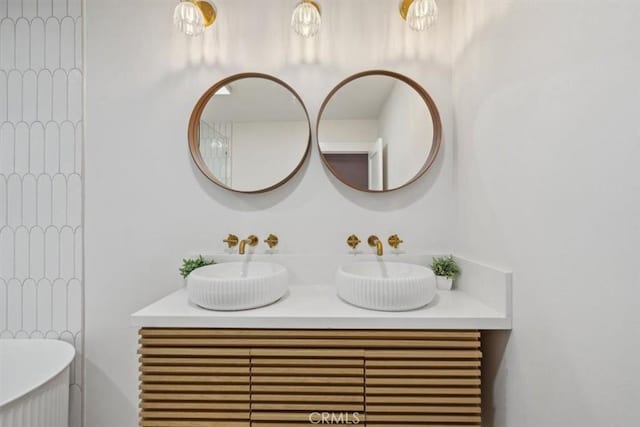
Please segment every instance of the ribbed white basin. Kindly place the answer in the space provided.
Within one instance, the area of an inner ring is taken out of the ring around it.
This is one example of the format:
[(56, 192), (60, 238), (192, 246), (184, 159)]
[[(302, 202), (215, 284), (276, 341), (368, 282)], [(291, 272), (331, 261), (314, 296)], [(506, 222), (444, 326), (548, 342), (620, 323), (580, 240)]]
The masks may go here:
[(337, 289), (339, 297), (351, 304), (364, 308), (385, 311), (404, 311), (419, 308), (431, 302), (436, 293), (436, 279), (432, 270), (423, 266), (405, 263), (380, 261), (368, 261), (350, 264), (339, 268), (337, 274)]
[(201, 267), (191, 272), (187, 278), (187, 288), (190, 301), (204, 308), (223, 311), (244, 310), (268, 305), (280, 299), (287, 292), (288, 274), (286, 268), (278, 264), (269, 262), (228, 262)]

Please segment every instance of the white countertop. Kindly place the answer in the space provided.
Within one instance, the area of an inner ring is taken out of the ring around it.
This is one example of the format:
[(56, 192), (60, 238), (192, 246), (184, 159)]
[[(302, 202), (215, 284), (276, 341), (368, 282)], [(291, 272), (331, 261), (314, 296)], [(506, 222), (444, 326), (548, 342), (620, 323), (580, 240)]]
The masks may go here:
[(486, 330), (511, 328), (511, 321), (507, 313), (498, 311), (467, 292), (459, 290), (447, 291), (440, 291), (431, 303), (420, 309), (403, 312), (386, 312), (366, 310), (348, 304), (337, 297), (335, 287), (328, 285), (306, 285), (302, 286), (292, 286), (282, 299), (271, 305), (251, 310), (227, 312), (206, 310), (190, 303), (185, 288), (177, 291), (132, 314), (132, 324), (137, 327), (225, 328), (302, 329), (471, 329)]

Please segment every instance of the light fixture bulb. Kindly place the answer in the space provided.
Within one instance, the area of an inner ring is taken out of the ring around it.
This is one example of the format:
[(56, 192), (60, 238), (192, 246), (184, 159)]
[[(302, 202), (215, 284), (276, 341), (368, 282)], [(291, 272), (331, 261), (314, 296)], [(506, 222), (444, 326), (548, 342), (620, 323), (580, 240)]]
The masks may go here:
[(303, 37), (308, 38), (314, 37), (319, 32), (322, 19), (319, 7), (315, 2), (308, 0), (304, 0), (296, 6), (293, 12), (291, 22), (291, 26), (295, 32)]
[(422, 31), (432, 26), (438, 20), (438, 8), (436, 0), (413, 0), (409, 6), (406, 16), (406, 20), (410, 28), (416, 31)]
[(176, 7), (174, 11), (174, 24), (184, 33), (190, 36), (198, 36), (203, 33), (204, 29), (215, 22), (217, 15), (215, 6), (211, 1), (205, 0), (181, 0)]
[(198, 6), (194, 1), (188, 0), (182, 0), (176, 7), (174, 11), (174, 23), (178, 29), (187, 35), (192, 36), (198, 36), (203, 33), (205, 26), (205, 22), (203, 14)]

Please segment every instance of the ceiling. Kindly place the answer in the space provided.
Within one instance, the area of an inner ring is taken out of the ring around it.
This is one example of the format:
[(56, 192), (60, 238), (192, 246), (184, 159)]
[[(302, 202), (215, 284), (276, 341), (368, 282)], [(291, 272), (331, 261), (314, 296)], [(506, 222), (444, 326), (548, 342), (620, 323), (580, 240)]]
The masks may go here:
[(273, 81), (262, 78), (245, 78), (227, 85), (231, 93), (230, 95), (216, 95), (208, 102), (201, 117), (208, 122), (227, 122), (231, 121), (238, 122), (267, 121), (307, 121), (303, 107), (296, 97), (288, 89)]

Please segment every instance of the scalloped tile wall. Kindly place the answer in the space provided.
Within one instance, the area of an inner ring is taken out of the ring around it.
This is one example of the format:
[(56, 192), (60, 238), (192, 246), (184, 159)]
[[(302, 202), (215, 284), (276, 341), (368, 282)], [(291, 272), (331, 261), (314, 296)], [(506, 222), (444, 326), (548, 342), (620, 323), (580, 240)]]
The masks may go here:
[(83, 291), (82, 255), (83, 251), (82, 194), (83, 44), (81, 0), (0, 0), (0, 338), (50, 337), (73, 343), (80, 355), (71, 368), (71, 426), (81, 426), (82, 371)]

